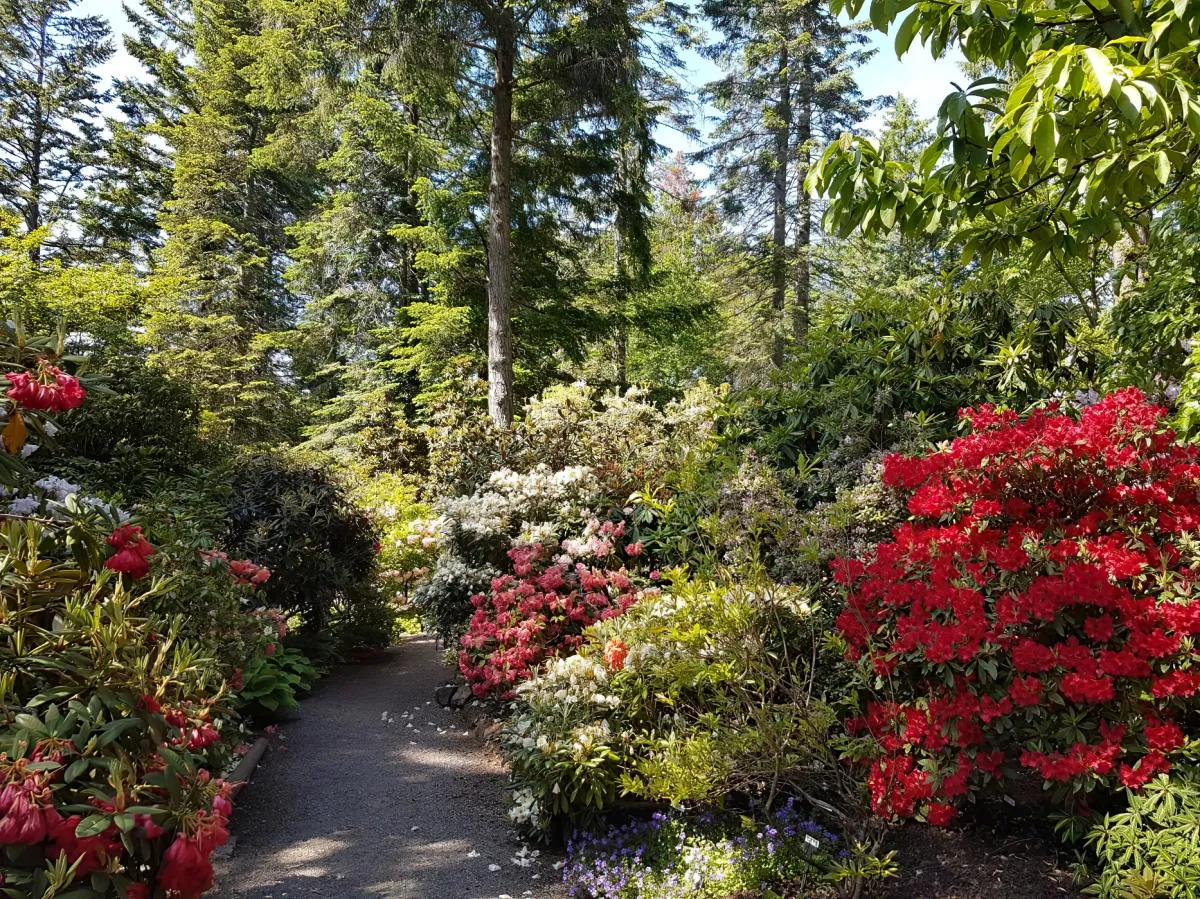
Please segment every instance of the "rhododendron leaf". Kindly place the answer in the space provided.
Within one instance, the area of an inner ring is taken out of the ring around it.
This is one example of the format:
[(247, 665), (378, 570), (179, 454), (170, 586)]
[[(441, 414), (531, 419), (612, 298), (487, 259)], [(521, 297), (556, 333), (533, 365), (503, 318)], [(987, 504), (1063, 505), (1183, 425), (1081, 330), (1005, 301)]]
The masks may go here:
[(81, 839), (97, 835), (104, 832), (111, 825), (112, 820), (108, 815), (102, 814), (92, 814), (82, 820), (76, 828), (76, 836)]
[(87, 771), (91, 763), (89, 759), (77, 759), (69, 765), (64, 775), (64, 782), (68, 784)]
[(8, 423), (0, 437), (6, 451), (12, 455), (17, 455), (27, 443), (28, 431), (20, 411), (13, 411)]
[(97, 747), (102, 747), (112, 742), (117, 739), (126, 731), (141, 724), (140, 720), (135, 718), (126, 718), (111, 722), (104, 729), (97, 743)]
[(46, 760), (44, 761), (31, 762), (23, 766), (23, 771), (35, 772), (39, 772), (57, 770), (63, 767), (60, 762)]
[(36, 716), (24, 713), (16, 715), (14, 721), (21, 727), (41, 736), (49, 735), (49, 732), (41, 720)]

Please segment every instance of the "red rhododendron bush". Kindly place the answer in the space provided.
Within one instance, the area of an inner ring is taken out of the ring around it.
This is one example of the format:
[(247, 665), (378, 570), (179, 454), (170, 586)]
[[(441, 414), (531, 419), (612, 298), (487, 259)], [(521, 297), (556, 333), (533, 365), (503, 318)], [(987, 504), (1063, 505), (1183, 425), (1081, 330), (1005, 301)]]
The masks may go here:
[[(35, 477), (24, 462), (34, 448), (49, 449), (59, 428), (50, 415), (71, 411), (87, 400), (84, 385), (61, 368), (62, 341), (27, 339), (0, 325), (0, 362), (9, 386), (0, 402), (0, 879), (5, 895), (193, 899), (212, 885), (211, 852), (226, 841), (231, 789), (217, 774), (232, 764), (238, 729), (228, 706), (227, 678), (236, 681), (235, 665), (278, 640), (277, 622), (265, 629), (262, 616), (247, 615), (270, 573), (249, 561), (230, 562), (218, 553), (202, 557), (188, 544), (155, 545), (127, 513), (57, 476)], [(182, 635), (201, 633), (185, 616), (170, 613), (186, 599), (241, 622), (238, 635), (225, 641), (239, 655), (218, 659), (213, 648)]]
[(513, 698), (513, 689), (548, 658), (572, 653), (584, 642), (584, 628), (623, 613), (643, 595), (626, 565), (642, 555), (641, 543), (625, 543), (625, 522), (591, 521), (581, 539), (520, 544), (507, 552), (515, 573), (494, 578), (489, 593), (473, 596), (474, 611), (467, 634), (461, 637), (460, 668), (480, 698), (497, 692), (504, 698)]
[(971, 792), (1021, 773), (1042, 778), (1064, 801), (1100, 789), (1140, 788), (1165, 771), (1193, 737), (1186, 714), (1200, 689), (1200, 605), (1196, 532), (1200, 527), (1200, 451), (1177, 444), (1161, 410), (1134, 388), (1112, 393), (1074, 418), (1052, 408), (1023, 417), (986, 406), (964, 414), (973, 432), (922, 458), (888, 457), (883, 482), (906, 493), (912, 518), (864, 560), (839, 560), (834, 567), (849, 596), (838, 627), (874, 687), (874, 698), (850, 728), (875, 738), (869, 781), (874, 810), (886, 816), (919, 816), (944, 824)]

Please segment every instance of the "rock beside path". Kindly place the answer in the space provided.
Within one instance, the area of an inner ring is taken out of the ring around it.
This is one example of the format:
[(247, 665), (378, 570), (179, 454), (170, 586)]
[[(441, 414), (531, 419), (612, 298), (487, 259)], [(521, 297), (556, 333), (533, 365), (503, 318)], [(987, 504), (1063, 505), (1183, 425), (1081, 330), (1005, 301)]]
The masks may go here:
[(378, 660), (338, 669), (302, 703), (300, 719), (282, 726), (282, 746), (270, 752), (236, 805), (231, 827), (238, 840), (232, 858), (218, 862), (216, 896), (240, 899), (301, 899), (323, 895), (340, 899), (476, 899), (563, 899), (566, 894), (552, 853), (523, 851), (506, 816), (504, 770), (482, 739), (473, 734), (466, 713), (439, 706), (432, 696), (448, 677), (432, 638), (416, 637), (382, 654)]

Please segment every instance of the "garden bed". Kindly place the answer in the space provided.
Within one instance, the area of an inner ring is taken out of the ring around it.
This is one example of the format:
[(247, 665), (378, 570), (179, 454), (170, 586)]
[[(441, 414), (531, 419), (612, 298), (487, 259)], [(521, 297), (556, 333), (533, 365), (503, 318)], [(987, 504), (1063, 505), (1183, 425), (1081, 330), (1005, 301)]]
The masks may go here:
[(897, 851), (898, 875), (881, 886), (871, 894), (886, 899), (988, 899), (1054, 899), (1083, 896), (1072, 882), (1068, 860), (1025, 820), (1000, 818), (994, 826), (977, 826), (962, 828), (939, 828), (912, 822), (894, 832), (887, 848)]

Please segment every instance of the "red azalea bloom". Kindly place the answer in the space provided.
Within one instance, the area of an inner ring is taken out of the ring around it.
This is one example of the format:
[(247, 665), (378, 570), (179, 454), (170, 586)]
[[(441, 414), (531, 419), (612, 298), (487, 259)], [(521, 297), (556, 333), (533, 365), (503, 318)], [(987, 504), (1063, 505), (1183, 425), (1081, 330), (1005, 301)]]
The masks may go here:
[[(923, 766), (940, 773), (927, 797), (933, 818), (948, 813), (931, 808), (979, 787), (962, 773), (963, 751), (983, 774), (995, 774), (1008, 757), (1082, 796), (1099, 785), (1136, 789), (1171, 767), (1168, 757), (1195, 736), (1173, 721), (1189, 721), (1189, 698), (1200, 694), (1200, 671), (1190, 637), (1200, 633), (1200, 600), (1193, 595), (1200, 578), (1178, 548), (1178, 536), (1200, 529), (1200, 448), (1180, 443), (1166, 421), (1166, 413), (1133, 388), (1114, 392), (1075, 417), (1050, 406), (1024, 416), (987, 406), (961, 413), (973, 432), (919, 457), (889, 456), (884, 460), (883, 483), (905, 492), (912, 517), (860, 558), (833, 562), (833, 578), (847, 593), (837, 627), (864, 673), (887, 675), (896, 688), (847, 728), (870, 734), (886, 760), (873, 762), (869, 782), (873, 808), (882, 815), (910, 816), (922, 805), (911, 794), (925, 783), (910, 772)], [(1136, 764), (1126, 756), (1125, 738), (1142, 735), (1147, 753)], [(1055, 723), (1070, 714), (1075, 741), (1067, 745)]]
[(150, 899), (150, 894), (149, 887), (144, 883), (135, 882), (130, 884), (125, 888), (129, 899)]
[(161, 713), (162, 709), (161, 705), (154, 696), (144, 695), (138, 700), (138, 709), (156, 714)]
[(936, 826), (947, 826), (955, 816), (957, 812), (956, 808), (952, 805), (940, 803), (932, 803), (929, 807), (926, 817), (929, 824)]

